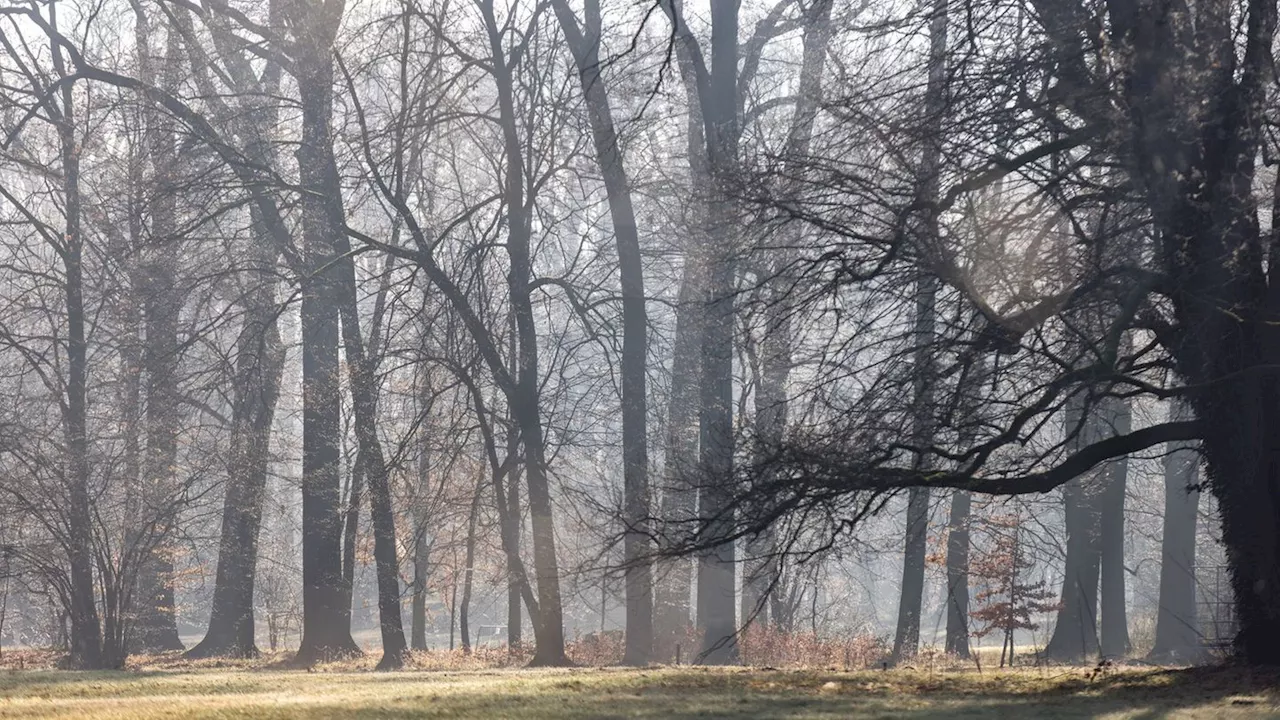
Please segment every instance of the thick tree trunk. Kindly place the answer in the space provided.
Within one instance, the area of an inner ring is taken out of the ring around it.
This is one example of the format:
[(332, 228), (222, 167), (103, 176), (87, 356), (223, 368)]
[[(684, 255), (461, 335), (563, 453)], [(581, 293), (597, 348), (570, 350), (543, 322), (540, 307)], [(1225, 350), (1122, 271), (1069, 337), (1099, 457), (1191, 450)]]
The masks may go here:
[[(1148, 657), (1152, 662), (1169, 663), (1191, 663), (1202, 659), (1203, 652), (1196, 614), (1195, 582), (1196, 529), (1199, 499), (1199, 454), (1194, 446), (1170, 444), (1164, 461), (1165, 498), (1159, 596), (1155, 643)], [(1176, 403), (1173, 419), (1187, 420), (1190, 414), (1185, 404)]]
[[(1125, 553), (1124, 513), (1128, 465), (1126, 458), (1122, 457), (1107, 464), (1104, 477), (1105, 486), (1099, 498), (1101, 504), (1100, 515), (1101, 568), (1100, 585), (1101, 633), (1100, 651), (1103, 657), (1114, 659), (1128, 655), (1130, 645), (1127, 624), (1124, 557)], [(1131, 412), (1127, 401), (1108, 398), (1103, 412), (1109, 422), (1108, 435), (1128, 434), (1131, 424)]]
[[(698, 450), (697, 410), (700, 384), (698, 354), (702, 341), (703, 309), (697, 295), (703, 275), (692, 253), (686, 253), (678, 297), (664, 453), (664, 468), (660, 507), (661, 535), (665, 544), (677, 544), (690, 530), (695, 515), (696, 493), (693, 486)], [(674, 657), (677, 643), (691, 625), (692, 560), (685, 556), (665, 560), (657, 566), (654, 611), (656, 660), (669, 661)]]
[[(338, 234), (343, 230), (333, 225), (334, 213), (342, 213), (341, 199), (331, 194), (338, 180), (327, 177), (332, 170), (330, 159), (333, 140), (331, 129), (333, 62), (323, 37), (333, 37), (330, 30), (310, 28), (320, 36), (304, 38), (308, 44), (320, 44), (294, 60), (302, 110), (302, 139), (298, 154), (302, 199), (302, 233), (308, 277), (303, 279), (301, 310), (303, 382), (304, 386), (302, 510), (303, 520), (303, 635), (295, 662), (304, 665), (360, 653), (350, 635), (350, 606), (344, 602), (342, 560), (342, 519), (339, 470), (340, 460), (339, 308), (342, 302), (342, 284), (336, 267)], [(318, 24), (320, 19), (293, 18), (295, 23)]]
[[(916, 487), (908, 491), (903, 569), (898, 619), (893, 652), (895, 662), (916, 656), (919, 644), (931, 492), (927, 487)], [(912, 442), (920, 451), (915, 463), (924, 464), (924, 451), (933, 443), (933, 348), (938, 280), (930, 274), (922, 273), (917, 279), (913, 335), (915, 346), (913, 362)]]
[[(276, 321), (272, 274), (275, 253), (259, 251), (256, 255), (246, 320), (238, 339), (229, 460), (210, 625), (203, 640), (186, 654), (193, 658), (220, 656), (243, 658), (256, 657), (254, 599), (259, 535), (270, 460), (270, 439), (285, 357)], [(262, 250), (271, 247), (267, 239), (257, 236)]]
[(945, 652), (963, 658), (970, 657), (969, 610), (970, 591), (968, 579), (970, 539), (969, 528), (971, 509), (971, 495), (968, 491), (955, 490), (951, 499), (947, 543), (946, 569), (947, 587), (947, 619), (945, 643)]
[(1100, 570), (1099, 533), (1093, 477), (1084, 477), (1071, 481), (1064, 490), (1067, 544), (1061, 603), (1053, 633), (1044, 653), (1048, 659), (1065, 662), (1078, 662), (1097, 655), (1099, 648), (1097, 623), (1098, 609), (1098, 585)]
[[(154, 538), (146, 538), (154, 547), (141, 562), (134, 601), (135, 611), (131, 648), (142, 652), (159, 652), (183, 649), (175, 623), (172, 550), (163, 541), (177, 518), (171, 517), (175, 489), (180, 396), (177, 385), (178, 317), (183, 302), (176, 292), (177, 214), (176, 149), (173, 122), (156, 108), (146, 119), (147, 150), (152, 166), (149, 209), (151, 232), (145, 247), (139, 275), (146, 343), (143, 349), (142, 365), (146, 375), (144, 386), (146, 400), (145, 419), (147, 441), (142, 469), (142, 507), (147, 517), (154, 517)], [(170, 29), (160, 72), (155, 73), (146, 18), (139, 8), (137, 35), (143, 78), (172, 90), (176, 85), (180, 50), (177, 31)]]
[(1210, 473), (1211, 486), (1218, 500), (1235, 601), (1238, 626), (1236, 650), (1247, 663), (1258, 665), (1280, 665), (1280, 429), (1280, 385), (1273, 375), (1260, 380), (1242, 379), (1224, 388), (1215, 388), (1194, 399), (1198, 416), (1205, 428), (1203, 447)]
[(899, 608), (892, 658), (897, 662), (914, 657), (918, 651), (920, 635), (920, 620), (923, 594), (930, 493), (927, 488), (910, 488), (908, 495), (904, 556)]
[[(709, 538), (719, 538), (734, 522), (729, 503), (732, 496), (733, 432), (732, 409), (732, 342), (733, 316), (732, 269), (728, 262), (719, 262), (713, 272), (706, 317), (707, 322), (702, 355), (702, 407), (700, 415), (701, 439), (700, 443), (701, 477), (699, 492), (699, 513)], [(702, 639), (699, 661), (708, 664), (726, 664), (738, 661), (735, 585), (736, 568), (733, 542), (723, 542), (698, 557), (697, 626)]]
[[(938, 280), (925, 269), (916, 279), (915, 315), (913, 323), (913, 359), (911, 436), (918, 453), (914, 462), (923, 468), (934, 435), (933, 404), (934, 363), (933, 356)], [(923, 597), (930, 496), (928, 487), (909, 489), (899, 612), (892, 656), (896, 662), (916, 655), (919, 645), (921, 612)], [(945, 72), (948, 24), (947, 0), (934, 0), (933, 15), (929, 26), (930, 50), (924, 107), (935, 130), (926, 136), (920, 167), (921, 196), (927, 202), (935, 202), (939, 195), (938, 177), (942, 138), (938, 129), (945, 111)], [(927, 213), (918, 240), (922, 255), (939, 240), (936, 213)]]
[[(706, 214), (708, 247), (702, 249), (706, 259), (705, 320), (701, 357), (700, 461), (701, 478), (698, 514), (709, 539), (720, 539), (735, 522), (732, 508), (734, 436), (733, 409), (734, 287), (741, 221), (732, 189), (738, 168), (738, 49), (739, 8), (736, 2), (724, 0), (711, 5), (711, 60), (705, 95), (699, 97), (706, 130), (706, 158), (711, 180)], [(735, 546), (731, 540), (713, 547), (699, 556), (697, 623), (702, 639), (699, 661), (712, 665), (738, 662)]]

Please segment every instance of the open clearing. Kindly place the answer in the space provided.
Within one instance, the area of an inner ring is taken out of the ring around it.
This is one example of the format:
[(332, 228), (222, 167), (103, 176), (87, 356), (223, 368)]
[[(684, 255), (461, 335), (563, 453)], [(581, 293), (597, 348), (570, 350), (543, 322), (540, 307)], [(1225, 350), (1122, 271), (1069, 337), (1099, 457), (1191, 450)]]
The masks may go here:
[(194, 669), (82, 673), (40, 670), (11, 670), (0, 673), (0, 718), (439, 718), (710, 718), (1125, 718), (1142, 719), (1198, 717), (1231, 718), (1280, 717), (1280, 673), (1237, 668), (1182, 670), (1116, 670), (1097, 677), (1080, 668), (1052, 668), (1011, 671), (867, 671), (854, 673), (744, 669), (658, 668), (642, 670), (612, 669), (369, 672), (260, 669)]

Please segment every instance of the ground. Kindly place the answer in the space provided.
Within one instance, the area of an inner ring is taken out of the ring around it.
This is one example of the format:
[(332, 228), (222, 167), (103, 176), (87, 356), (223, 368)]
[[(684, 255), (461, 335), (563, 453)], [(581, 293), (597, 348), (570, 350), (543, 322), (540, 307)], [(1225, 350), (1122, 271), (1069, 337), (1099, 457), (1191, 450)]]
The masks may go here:
[(94, 673), (13, 669), (0, 672), (0, 718), (506, 718), (572, 720), (580, 718), (903, 718), (921, 720), (952, 718), (1125, 718), (1148, 720), (1191, 717), (1232, 718), (1280, 717), (1280, 673), (1240, 669), (1118, 669), (1099, 673), (1079, 668), (1033, 668), (1010, 671), (905, 670), (844, 672), (685, 668), (533, 670), (507, 669), (378, 673), (346, 669), (306, 671), (205, 666)]

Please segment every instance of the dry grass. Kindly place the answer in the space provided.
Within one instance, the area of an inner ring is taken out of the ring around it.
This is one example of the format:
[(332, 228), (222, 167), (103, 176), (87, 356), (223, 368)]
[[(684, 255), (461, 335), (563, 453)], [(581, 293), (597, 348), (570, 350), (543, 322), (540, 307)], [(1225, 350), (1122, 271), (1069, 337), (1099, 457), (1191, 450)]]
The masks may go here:
[(0, 718), (446, 718), (695, 718), (905, 718), (913, 720), (1001, 717), (1036, 718), (1249, 718), (1280, 717), (1280, 674), (1234, 669), (1124, 669), (1095, 674), (1081, 669), (1047, 668), (992, 672), (903, 670), (843, 672), (790, 670), (676, 668), (535, 670), (509, 669), (366, 672), (361, 664), (321, 667), (314, 672), (282, 670), (266, 661), (222, 666), (161, 658), (124, 672), (82, 673), (33, 669), (0, 671)]

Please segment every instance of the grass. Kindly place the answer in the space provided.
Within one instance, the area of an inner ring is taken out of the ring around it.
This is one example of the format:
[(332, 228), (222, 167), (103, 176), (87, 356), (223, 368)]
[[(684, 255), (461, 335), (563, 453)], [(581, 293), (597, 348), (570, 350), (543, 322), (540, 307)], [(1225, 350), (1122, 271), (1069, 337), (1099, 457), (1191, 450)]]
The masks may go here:
[(1280, 673), (1229, 669), (1120, 669), (1097, 675), (1076, 667), (977, 672), (907, 670), (842, 672), (683, 668), (530, 670), (511, 669), (381, 673), (344, 669), (312, 672), (256, 667), (184, 667), (173, 663), (131, 671), (83, 673), (49, 670), (11, 670), (0, 672), (0, 718), (515, 718), (569, 720), (584, 718), (902, 718), (925, 720), (948, 718), (1129, 718), (1135, 720), (1201, 717), (1218, 719), (1280, 717)]

